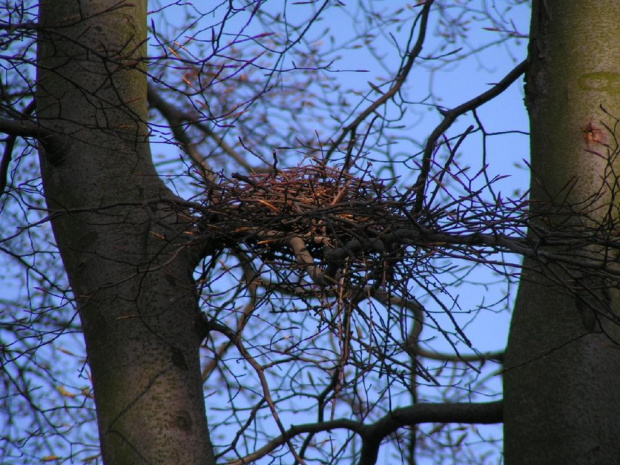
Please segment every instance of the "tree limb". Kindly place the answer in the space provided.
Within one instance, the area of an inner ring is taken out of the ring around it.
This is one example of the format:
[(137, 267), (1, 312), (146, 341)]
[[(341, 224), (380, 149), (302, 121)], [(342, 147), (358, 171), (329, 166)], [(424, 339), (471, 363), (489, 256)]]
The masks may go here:
[(325, 277), (320, 267), (314, 263), (314, 259), (308, 250), (304, 241), (299, 236), (293, 236), (288, 241), (289, 246), (291, 247), (299, 264), (304, 267), (310, 277), (315, 284), (323, 285), (326, 284)]
[(362, 451), (359, 465), (375, 465), (377, 458), (380, 444), (384, 438), (405, 426), (412, 426), (422, 423), (455, 423), (478, 424), (490, 424), (501, 423), (503, 419), (502, 401), (486, 403), (462, 403), (452, 404), (448, 403), (432, 404), (419, 404), (394, 410), (375, 423), (361, 428), (360, 434), (363, 439)]
[[(56, 161), (60, 158), (53, 155), (61, 152), (66, 148), (63, 143), (63, 139), (58, 134), (44, 128), (39, 125), (28, 120), (4, 118), (0, 117), (0, 133), (4, 133), (8, 135), (0, 164), (0, 196), (3, 195), (7, 185), (8, 170), (17, 137), (34, 138), (44, 145), (47, 150), (47, 157), (52, 162)], [(25, 114), (29, 114), (33, 111), (35, 106), (33, 101), (26, 109)]]
[(17, 136), (13, 134), (9, 134), (5, 142), (5, 146), (0, 164), (0, 197), (4, 194), (8, 181), (8, 170), (12, 157), (12, 155), (16, 140)]
[(368, 425), (350, 419), (340, 419), (323, 422), (291, 426), (284, 434), (277, 437), (253, 453), (226, 465), (244, 465), (262, 458), (297, 435), (308, 433), (316, 433), (338, 429), (345, 429), (360, 435), (363, 441), (362, 454), (359, 465), (375, 464), (380, 443), (387, 436), (404, 426), (411, 426), (423, 423), (450, 423), (489, 424), (500, 423), (502, 419), (502, 401), (487, 403), (462, 403), (418, 404), (392, 411), (376, 422)]
[(0, 132), (16, 136), (36, 138), (47, 137), (53, 136), (53, 133), (28, 120), (17, 120), (0, 117)]
[(527, 59), (520, 63), (512, 70), (499, 82), (490, 89), (468, 101), (448, 111), (441, 111), (444, 118), (434, 130), (429, 137), (424, 148), (422, 164), (419, 176), (415, 184), (404, 193), (406, 198), (412, 191), (416, 196), (414, 212), (421, 212), (423, 208), (424, 198), (424, 187), (427, 181), (431, 166), (431, 160), (438, 141), (441, 136), (454, 122), (458, 117), (488, 102), (502, 93), (525, 72), (527, 65)]
[[(5, 148), (0, 163), (0, 197), (4, 194), (8, 181), (8, 168), (10, 164), (16, 140), (20, 135), (3, 129), (3, 125), (2, 121), (9, 123), (9, 126), (16, 123), (24, 129), (24, 122), (26, 126), (37, 126), (29, 121), (19, 120), (11, 120), (0, 118), (0, 132), (4, 132), (8, 134), (5, 144)], [(26, 107), (21, 115), (26, 116), (31, 115), (36, 106), (34, 98)], [(18, 112), (16, 116), (20, 116)], [(28, 136), (22, 135), (24, 137)]]

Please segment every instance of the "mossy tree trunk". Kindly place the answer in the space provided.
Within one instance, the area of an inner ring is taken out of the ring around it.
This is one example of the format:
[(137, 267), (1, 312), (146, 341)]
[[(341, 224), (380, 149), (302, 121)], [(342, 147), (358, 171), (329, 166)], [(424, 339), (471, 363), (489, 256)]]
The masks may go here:
[(54, 212), (53, 229), (76, 301), (86, 340), (89, 367), (94, 386), (103, 459), (106, 464), (214, 464), (207, 427), (199, 362), (200, 329), (198, 304), (192, 274), (195, 263), (184, 233), (188, 226), (165, 201), (174, 197), (158, 177), (151, 159), (148, 139), (145, 66), (142, 59), (146, 49), (146, 0), (117, 1), (43, 0), (40, 5), (40, 29), (38, 55), (37, 110), (41, 126), (53, 134), (42, 143), (41, 160), (44, 189), (48, 207)]
[[(604, 260), (609, 267), (616, 258), (608, 247), (587, 245), (583, 237), (613, 236), (618, 226), (618, 157), (616, 117), (620, 117), (620, 54), (616, 45), (620, 34), (620, 3), (614, 0), (569, 2), (561, 0), (534, 0), (529, 67), (527, 75), (526, 98), (531, 124), (531, 162), (532, 166), (530, 239), (544, 252), (573, 254), (574, 263)], [(505, 456), (507, 465), (531, 464), (620, 464), (620, 333), (618, 321), (619, 291), (606, 286), (605, 272), (578, 267), (543, 264), (526, 259), (511, 328), (505, 362)], [(553, 245), (553, 240), (573, 235), (573, 247)]]

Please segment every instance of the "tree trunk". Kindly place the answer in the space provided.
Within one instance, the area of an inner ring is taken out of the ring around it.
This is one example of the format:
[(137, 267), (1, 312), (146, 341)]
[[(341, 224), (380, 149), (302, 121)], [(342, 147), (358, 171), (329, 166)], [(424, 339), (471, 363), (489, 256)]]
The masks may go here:
[(197, 298), (192, 273), (195, 262), (187, 245), (187, 225), (165, 199), (175, 198), (156, 174), (148, 143), (145, 66), (141, 59), (146, 51), (146, 0), (82, 2), (78, 0), (43, 0), (40, 5), (40, 29), (38, 55), (37, 108), (41, 126), (59, 135), (44, 142), (41, 152), (42, 177), (48, 206), (54, 213), (52, 226), (67, 271), (84, 330), (89, 365), (94, 386), (103, 459), (106, 464), (215, 464), (207, 428), (199, 362), (200, 327)]
[[(620, 335), (618, 320), (620, 301), (617, 290), (609, 287), (602, 274), (588, 274), (584, 269), (548, 266), (526, 259), (514, 313), (505, 360), (504, 385), (505, 457), (507, 465), (528, 464), (620, 464)], [(533, 216), (530, 239), (539, 242), (540, 250), (560, 251), (541, 238), (543, 228), (564, 231), (612, 234), (617, 229), (618, 181), (615, 173), (619, 173), (616, 121), (611, 115), (620, 117), (620, 54), (616, 51), (620, 33), (620, 3), (615, 0), (568, 2), (561, 0), (535, 0), (533, 6), (529, 69), (527, 74), (526, 97), (531, 126), (531, 209)], [(581, 247), (577, 260), (590, 260), (604, 256), (605, 248)]]

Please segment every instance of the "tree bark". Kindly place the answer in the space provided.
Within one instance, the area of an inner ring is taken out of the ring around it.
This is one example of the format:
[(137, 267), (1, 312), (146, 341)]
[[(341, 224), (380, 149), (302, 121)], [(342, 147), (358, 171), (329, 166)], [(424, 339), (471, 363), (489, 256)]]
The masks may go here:
[(41, 148), (41, 167), (47, 207), (54, 212), (52, 226), (71, 285), (83, 327), (95, 396), (103, 461), (107, 464), (215, 464), (207, 427), (199, 363), (200, 315), (192, 272), (196, 262), (188, 246), (186, 230), (190, 227), (165, 200), (175, 198), (158, 176), (152, 162), (148, 141), (145, 64), (146, 38), (146, 0), (117, 1), (42, 0), (40, 7), (37, 90), (37, 111), (41, 126), (57, 135), (53, 143), (46, 139)]
[[(505, 360), (504, 383), (505, 459), (507, 465), (531, 464), (587, 464), (620, 463), (620, 354), (618, 320), (620, 301), (617, 290), (605, 287), (603, 275), (587, 276), (579, 271), (542, 264), (526, 259), (513, 317)], [(541, 239), (541, 230), (547, 229), (577, 232), (597, 229), (602, 234), (611, 232), (617, 224), (618, 179), (616, 120), (611, 115), (620, 116), (620, 57), (616, 45), (620, 32), (620, 3), (614, 0), (570, 2), (559, 0), (534, 0), (526, 96), (531, 126), (531, 209), (533, 217), (529, 236), (542, 247), (552, 247)], [(583, 259), (594, 259), (609, 251), (602, 248), (587, 247), (581, 249)]]

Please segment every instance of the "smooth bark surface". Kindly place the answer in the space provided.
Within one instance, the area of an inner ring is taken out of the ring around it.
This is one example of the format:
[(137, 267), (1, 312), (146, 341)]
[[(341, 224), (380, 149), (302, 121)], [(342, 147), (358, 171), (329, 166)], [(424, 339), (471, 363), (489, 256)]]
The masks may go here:
[[(605, 288), (603, 281), (555, 266), (543, 266), (526, 258), (505, 357), (505, 464), (603, 464), (620, 463), (620, 357), (617, 290)], [(548, 0), (534, 2), (526, 96), (531, 125), (531, 153), (532, 173), (531, 198), (534, 228), (529, 230), (532, 241), (538, 241), (544, 228), (560, 230), (607, 230), (617, 223), (617, 179), (618, 171), (615, 117), (620, 116), (620, 56), (615, 45), (620, 34), (620, 5), (617, 1), (577, 2)], [(605, 250), (582, 248), (584, 259), (602, 256)], [(549, 247), (542, 241), (539, 247)], [(563, 281), (564, 289), (556, 283)]]
[(41, 159), (44, 188), (49, 208), (54, 212), (53, 228), (78, 306), (87, 345), (88, 361), (94, 385), (103, 458), (105, 464), (214, 464), (206, 423), (198, 353), (200, 341), (199, 313), (192, 275), (194, 261), (187, 250), (185, 230), (189, 227), (168, 204), (156, 200), (174, 198), (154, 170), (148, 143), (145, 66), (142, 61), (146, 36), (146, 0), (116, 1), (43, 0), (40, 7), (37, 107), (41, 125), (58, 135), (55, 142), (45, 144)]

